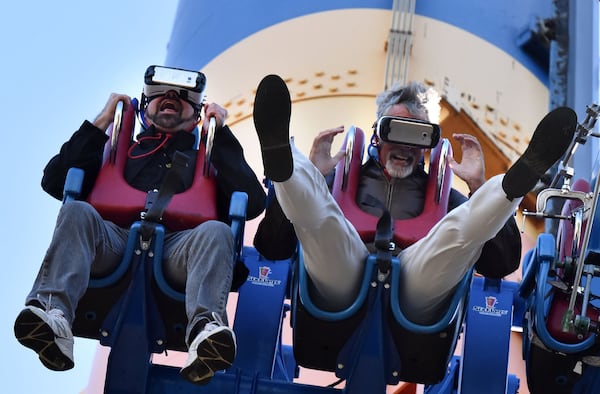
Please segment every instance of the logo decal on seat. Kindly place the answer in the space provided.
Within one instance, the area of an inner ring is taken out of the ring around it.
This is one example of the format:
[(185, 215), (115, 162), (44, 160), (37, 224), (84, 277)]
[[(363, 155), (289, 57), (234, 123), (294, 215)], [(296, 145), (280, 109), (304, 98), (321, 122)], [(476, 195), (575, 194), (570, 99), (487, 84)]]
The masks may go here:
[(247, 279), (251, 284), (272, 287), (281, 285), (282, 281), (281, 280), (271, 279), (269, 277), (272, 272), (271, 268), (267, 266), (258, 266), (258, 276), (249, 275)]
[(495, 296), (486, 296), (484, 300), (485, 300), (485, 306), (477, 305), (473, 306), (473, 311), (483, 315), (500, 317), (506, 315), (510, 312), (504, 309), (498, 309), (495, 307), (498, 301)]

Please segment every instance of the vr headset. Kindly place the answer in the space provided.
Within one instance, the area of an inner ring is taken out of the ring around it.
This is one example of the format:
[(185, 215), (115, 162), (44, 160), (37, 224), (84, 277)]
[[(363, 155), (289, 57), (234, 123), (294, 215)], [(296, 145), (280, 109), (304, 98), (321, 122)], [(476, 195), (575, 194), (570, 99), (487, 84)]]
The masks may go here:
[(194, 71), (153, 65), (147, 68), (144, 78), (144, 86), (141, 101), (142, 106), (144, 109), (151, 100), (172, 90), (176, 91), (180, 98), (188, 102), (199, 112), (202, 107), (204, 98), (204, 93), (206, 85), (206, 78), (204, 74), (198, 71)]
[(440, 129), (439, 125), (424, 121), (415, 119), (391, 116), (383, 116), (377, 121), (376, 128), (376, 133), (380, 140), (384, 142), (413, 146), (423, 148), (432, 148), (436, 146), (440, 138)]

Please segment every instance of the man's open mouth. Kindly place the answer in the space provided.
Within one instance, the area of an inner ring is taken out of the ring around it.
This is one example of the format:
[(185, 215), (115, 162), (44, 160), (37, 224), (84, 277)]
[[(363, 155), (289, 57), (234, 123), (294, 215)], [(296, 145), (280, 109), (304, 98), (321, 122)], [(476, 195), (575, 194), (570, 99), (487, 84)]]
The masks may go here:
[(160, 112), (179, 112), (179, 108), (178, 103), (177, 103), (172, 100), (164, 100), (161, 104), (159, 108)]
[(406, 155), (399, 153), (391, 153), (389, 157), (392, 160), (396, 162), (399, 161), (409, 164), (412, 160), (412, 157), (408, 155)]

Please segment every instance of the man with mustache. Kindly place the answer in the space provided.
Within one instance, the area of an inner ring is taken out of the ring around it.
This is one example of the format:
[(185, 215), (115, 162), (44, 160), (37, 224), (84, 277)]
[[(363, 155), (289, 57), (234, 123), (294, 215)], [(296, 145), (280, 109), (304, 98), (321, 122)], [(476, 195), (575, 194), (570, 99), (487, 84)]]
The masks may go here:
[[(147, 69), (141, 104), (143, 116), (143, 130), (129, 148), (124, 173), (125, 180), (133, 187), (144, 192), (159, 189), (172, 164), (176, 152), (184, 153), (190, 160), (175, 188), (175, 194), (189, 189), (195, 177), (196, 137), (192, 132), (201, 120), (201, 111), (205, 110), (202, 129), (207, 130), (210, 118), (215, 118), (216, 126), (211, 161), (216, 170), (217, 204), (218, 220), (209, 220), (189, 230), (165, 232), (163, 269), (166, 277), (185, 289), (187, 319), (186, 342), (189, 347), (188, 359), (181, 371), (182, 376), (194, 383), (203, 384), (208, 382), (216, 371), (230, 367), (236, 354), (235, 333), (227, 326), (226, 305), (233, 278), (235, 245), (228, 217), (229, 203), (233, 192), (242, 191), (248, 194), (247, 218), (254, 218), (263, 211), (265, 195), (263, 187), (245, 160), (241, 146), (226, 124), (227, 110), (214, 103), (204, 105), (205, 76), (195, 71), (172, 69), (166, 71), (192, 76), (198, 84), (190, 87), (167, 83), (150, 83), (148, 78), (158, 74), (156, 65)], [(120, 262), (127, 243), (129, 230), (104, 219), (91, 205), (84, 201), (73, 201), (62, 204), (52, 240), (32, 289), (26, 298), (26, 306), (17, 317), (14, 328), (17, 339), (24, 345), (34, 350), (47, 368), (60, 371), (74, 367), (72, 324), (77, 303), (87, 289), (90, 276), (111, 273)], [(104, 132), (113, 120), (118, 101), (122, 101), (126, 107), (132, 105), (130, 96), (112, 93), (104, 108), (93, 122), (86, 121), (45, 167), (42, 188), (56, 198), (61, 199), (68, 168), (77, 167), (86, 170), (80, 199), (84, 200), (90, 192), (100, 169), (107, 136)], [(206, 203), (199, 197), (198, 204)]]
[[(573, 137), (577, 122), (574, 111), (563, 107), (551, 112), (540, 122), (525, 153), (505, 174), (485, 180), (483, 153), (477, 140), (471, 135), (457, 134), (453, 136), (460, 144), (463, 152), (461, 164), (449, 157), (453, 172), (469, 186), (469, 199), (453, 189), (450, 195), (447, 214), (421, 239), (402, 250), (396, 250), (401, 266), (399, 295), (400, 306), (407, 317), (417, 324), (431, 324), (443, 314), (455, 287), (472, 266), (488, 277), (501, 278), (519, 267), (521, 247), (520, 235), (513, 216), (523, 196), (533, 188), (541, 177), (566, 151)], [(265, 175), (273, 181), (276, 200), (269, 207), (255, 237), (255, 247), (268, 258), (284, 258), (289, 256), (294, 243), (288, 235), (295, 234), (301, 243), (306, 270), (311, 282), (315, 304), (324, 310), (339, 311), (348, 307), (356, 298), (364, 273), (364, 263), (371, 248), (364, 244), (354, 226), (348, 221), (330, 193), (324, 176), (330, 173), (345, 153), (341, 151), (332, 156), (331, 147), (334, 137), (344, 131), (343, 126), (324, 131), (315, 138), (308, 160), (289, 142), (290, 96), (284, 81), (276, 75), (268, 75), (258, 86), (254, 107), (254, 121), (261, 146)], [(376, 151), (361, 168), (356, 201), (362, 210), (380, 217), (384, 206), (394, 219), (406, 219), (421, 214), (426, 191), (427, 175), (422, 167), (423, 152), (421, 148), (382, 141), (375, 133), (372, 141)], [(377, 119), (385, 115), (431, 121), (439, 112), (439, 95), (423, 84), (414, 82), (404, 86), (395, 86), (377, 96)], [(286, 250), (272, 245), (289, 245)]]

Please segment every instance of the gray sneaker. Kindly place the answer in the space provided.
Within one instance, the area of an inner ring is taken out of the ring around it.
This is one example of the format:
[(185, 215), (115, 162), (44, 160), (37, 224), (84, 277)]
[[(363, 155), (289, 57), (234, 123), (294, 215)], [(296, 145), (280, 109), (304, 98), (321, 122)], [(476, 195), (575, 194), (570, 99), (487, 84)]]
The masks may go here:
[(21, 311), (16, 320), (14, 326), (15, 335), (18, 341), (23, 345), (34, 350), (38, 355), (43, 365), (52, 370), (59, 371), (69, 370), (74, 367), (73, 353), (74, 340), (70, 326), (62, 311), (58, 309), (51, 309), (47, 311), (35, 306), (30, 305)]
[(213, 313), (214, 320), (207, 323), (203, 329), (194, 339), (189, 347), (187, 360), (180, 372), (180, 375), (189, 381), (196, 384), (204, 384), (208, 383), (216, 371), (223, 370), (231, 366), (234, 360), (236, 353), (236, 342), (235, 333), (221, 321), (217, 314)]

